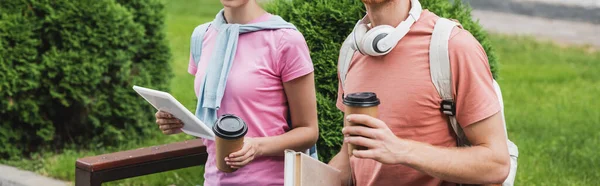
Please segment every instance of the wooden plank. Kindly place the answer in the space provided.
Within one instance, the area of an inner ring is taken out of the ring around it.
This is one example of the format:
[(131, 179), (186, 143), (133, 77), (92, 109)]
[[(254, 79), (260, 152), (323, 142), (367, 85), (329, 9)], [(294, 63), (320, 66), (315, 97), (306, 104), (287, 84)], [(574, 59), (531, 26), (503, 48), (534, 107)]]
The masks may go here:
[(76, 168), (75, 177), (75, 185), (78, 186), (100, 186), (101, 184), (101, 183), (98, 179), (94, 180), (93, 176), (91, 172)]
[(101, 182), (101, 183), (135, 177), (141, 176), (173, 170), (189, 167), (203, 165), (205, 164), (208, 154), (206, 153), (198, 153), (189, 155), (172, 157), (163, 159), (157, 160), (136, 164), (110, 169), (106, 169), (94, 172), (92, 172), (92, 178)]
[(143, 164), (149, 162), (176, 157), (180, 157), (195, 154), (206, 154), (206, 148), (200, 139), (191, 140), (163, 145), (149, 147), (132, 150), (124, 151), (78, 159), (76, 162), (76, 168), (89, 172), (95, 172), (103, 170), (131, 166), (139, 164)]

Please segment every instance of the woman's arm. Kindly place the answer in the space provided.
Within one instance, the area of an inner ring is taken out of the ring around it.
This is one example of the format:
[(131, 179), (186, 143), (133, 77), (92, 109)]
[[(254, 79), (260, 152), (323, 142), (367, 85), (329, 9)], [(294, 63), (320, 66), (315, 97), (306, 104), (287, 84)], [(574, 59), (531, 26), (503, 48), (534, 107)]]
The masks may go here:
[(258, 147), (261, 151), (260, 155), (265, 156), (284, 156), (284, 149), (291, 149), (297, 151), (304, 151), (314, 145), (318, 139), (318, 126), (316, 98), (314, 79), (314, 72), (284, 83), (284, 87), (290, 109), (292, 124), (292, 129), (283, 135), (261, 138), (256, 139), (258, 142)]
[(303, 151), (308, 149), (314, 145), (318, 139), (318, 125), (315, 87), (314, 80), (314, 72), (287, 82), (283, 83), (288, 102), (290, 109), (292, 124), (292, 129), (284, 134), (277, 136), (254, 138), (244, 138), (244, 146), (240, 151), (232, 153), (226, 160), (233, 168), (239, 168), (251, 162), (255, 157), (264, 156), (284, 156), (284, 149), (291, 149), (297, 151)]

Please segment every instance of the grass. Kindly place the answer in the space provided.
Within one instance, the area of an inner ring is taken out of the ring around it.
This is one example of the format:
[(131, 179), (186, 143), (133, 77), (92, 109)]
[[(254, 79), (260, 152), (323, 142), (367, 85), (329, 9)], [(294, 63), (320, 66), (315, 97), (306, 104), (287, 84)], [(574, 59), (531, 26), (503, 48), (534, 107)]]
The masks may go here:
[(174, 97), (175, 97), (190, 110), (194, 110), (196, 105), (195, 104), (197, 100), (193, 91), (193, 77), (187, 71), (189, 59), (190, 51), (189, 47), (190, 43), (190, 37), (193, 30), (198, 25), (212, 20), (216, 14), (222, 7), (219, 1), (205, 0), (168, 0), (166, 9), (167, 13), (166, 23), (167, 35), (170, 45), (171, 51), (173, 55), (173, 67), (175, 76), (172, 80), (171, 87), (171, 91)]
[[(509, 134), (510, 138), (519, 146), (520, 154), (517, 181), (517, 185), (594, 185), (600, 177), (597, 167), (600, 163), (600, 156), (596, 156), (600, 149), (600, 113), (597, 109), (600, 102), (597, 96), (600, 91), (600, 53), (581, 47), (564, 47), (549, 43), (538, 42), (526, 37), (492, 35), (492, 40), (501, 63), (499, 82), (503, 90)], [(221, 6), (218, 1), (206, 0), (168, 0), (167, 5), (167, 35), (173, 55), (172, 62), (175, 76), (171, 85), (171, 93), (189, 109), (194, 110), (196, 99), (192, 89), (193, 77), (187, 73), (189, 50), (189, 39), (191, 32), (196, 25), (212, 20), (214, 16)], [(157, 131), (157, 135), (115, 147), (106, 147), (90, 150), (83, 150), (75, 148), (68, 148), (59, 154), (48, 151), (35, 154), (32, 159), (12, 160), (0, 160), (1, 162), (64, 180), (74, 181), (74, 163), (77, 158), (168, 143), (190, 138), (186, 135), (164, 136)], [(203, 177), (203, 167), (195, 167), (113, 182), (105, 185), (201, 185)]]
[(509, 136), (520, 148), (519, 168), (517, 177), (519, 185), (595, 185), (600, 177), (598, 169), (600, 162), (600, 147), (600, 112), (598, 112), (600, 101), (597, 97), (600, 90), (600, 53), (594, 52), (582, 47), (564, 47), (547, 43), (534, 42), (531, 38), (499, 36), (493, 36), (493, 42), (501, 59), (500, 83), (502, 87), (508, 125)]

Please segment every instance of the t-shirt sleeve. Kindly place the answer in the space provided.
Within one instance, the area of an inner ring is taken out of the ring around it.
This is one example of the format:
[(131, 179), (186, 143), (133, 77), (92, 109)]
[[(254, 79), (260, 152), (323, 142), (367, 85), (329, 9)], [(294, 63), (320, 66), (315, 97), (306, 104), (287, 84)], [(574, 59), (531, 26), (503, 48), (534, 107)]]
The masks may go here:
[(478, 41), (467, 31), (460, 29), (449, 42), (449, 49), (452, 72), (452, 82), (455, 88), (454, 92), (456, 100), (456, 117), (458, 121), (463, 128), (492, 116), (500, 111), (500, 105), (493, 86), (493, 78), (485, 51)]
[(302, 34), (296, 30), (286, 29), (283, 34), (280, 40), (280, 44), (276, 53), (277, 65), (283, 82), (287, 82), (303, 76), (308, 74), (314, 71), (313, 65), (307, 44)]
[(194, 61), (192, 54), (190, 52), (189, 62), (188, 69), (188, 73), (190, 73), (190, 74), (195, 76), (195, 75), (197, 71), (197, 66), (195, 62)]

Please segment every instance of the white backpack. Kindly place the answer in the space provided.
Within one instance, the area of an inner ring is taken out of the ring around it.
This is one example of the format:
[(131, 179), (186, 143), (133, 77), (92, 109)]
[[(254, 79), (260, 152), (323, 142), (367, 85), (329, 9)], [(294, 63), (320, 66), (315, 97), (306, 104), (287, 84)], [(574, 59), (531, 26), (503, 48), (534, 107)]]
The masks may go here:
[[(459, 26), (458, 23), (452, 21), (441, 17), (436, 23), (431, 39), (430, 50), (430, 70), (432, 81), (442, 99), (442, 112), (449, 116), (450, 125), (453, 129), (457, 137), (457, 145), (462, 146), (469, 146), (470, 144), (461, 127), (458, 123), (455, 117), (455, 110), (454, 99), (452, 95), (452, 87), (450, 61), (449, 57), (448, 44), (452, 31), (455, 27)], [(338, 67), (342, 88), (343, 90), (345, 86), (346, 75), (349, 69), (352, 57), (356, 51), (353, 47), (352, 41), (352, 37), (349, 36), (344, 42), (340, 51), (338, 63)], [(516, 145), (507, 138), (508, 149), (511, 162), (509, 175), (502, 186), (513, 186), (516, 174), (517, 168), (518, 149)], [(506, 134), (506, 125), (504, 117), (504, 108), (502, 96), (498, 83), (494, 79), (493, 84), (501, 106), (501, 110), (504, 127)]]

